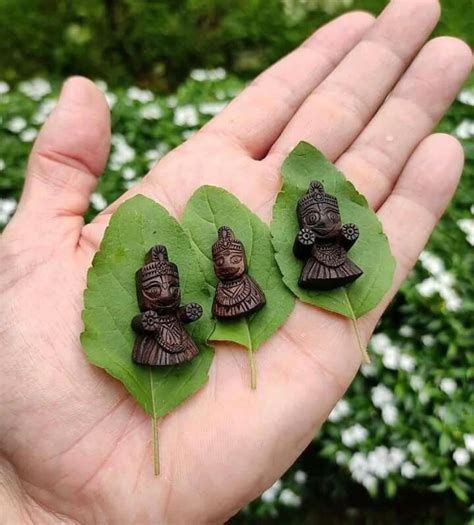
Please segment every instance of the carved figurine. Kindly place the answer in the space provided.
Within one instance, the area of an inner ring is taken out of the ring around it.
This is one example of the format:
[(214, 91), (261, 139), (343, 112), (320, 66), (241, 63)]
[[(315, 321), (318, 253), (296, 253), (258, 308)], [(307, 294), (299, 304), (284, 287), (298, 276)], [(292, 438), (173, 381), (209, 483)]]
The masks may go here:
[(133, 318), (132, 327), (137, 334), (132, 356), (134, 362), (153, 366), (173, 365), (189, 361), (199, 353), (198, 348), (184, 328), (183, 323), (189, 323), (198, 320), (202, 314), (202, 307), (196, 303), (191, 303), (184, 306), (179, 306), (181, 297), (178, 270), (176, 265), (168, 261), (167, 249), (161, 245), (156, 245), (150, 249), (145, 258), (145, 265), (136, 272), (136, 286), (138, 303), (141, 313)]
[(347, 253), (359, 237), (359, 230), (355, 224), (342, 224), (337, 199), (333, 196), (326, 193), (322, 184), (318, 181), (312, 181), (306, 194), (299, 199), (297, 206), (297, 215), (300, 228), (295, 240), (293, 249), (295, 257), (306, 261), (301, 273), (298, 283), (300, 287), (318, 290), (328, 290), (348, 284), (359, 278), (364, 273), (357, 265), (348, 258)]
[(243, 244), (235, 238), (232, 229), (226, 226), (221, 226), (218, 231), (218, 239), (212, 248), (212, 252), (215, 274), (219, 280), (216, 289), (212, 309), (213, 316), (219, 318), (237, 318), (249, 315), (264, 306), (266, 302), (265, 295), (258, 285), (247, 273), (247, 263), (245, 251)]

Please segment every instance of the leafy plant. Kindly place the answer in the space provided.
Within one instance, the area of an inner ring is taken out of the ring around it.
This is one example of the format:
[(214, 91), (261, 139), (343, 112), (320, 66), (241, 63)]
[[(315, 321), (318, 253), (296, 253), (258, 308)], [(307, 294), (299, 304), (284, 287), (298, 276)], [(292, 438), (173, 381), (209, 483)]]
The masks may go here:
[(254, 214), (234, 196), (223, 189), (211, 186), (203, 186), (196, 191), (187, 204), (183, 218), (183, 226), (188, 232), (198, 252), (198, 260), (204, 274), (210, 294), (213, 294), (217, 283), (217, 279), (214, 272), (210, 248), (217, 239), (217, 231), (220, 226), (226, 225), (232, 228), (236, 236), (243, 244), (246, 250), (249, 275), (255, 279), (262, 289), (266, 297), (267, 303), (265, 307), (248, 317), (230, 321), (216, 320), (216, 324), (210, 338), (212, 340), (230, 341), (244, 346), (248, 349), (251, 368), (251, 384), (254, 389), (256, 385), (255, 370), (253, 354), (263, 342), (267, 339), (284, 323), (294, 306), (294, 298), (281, 281), (281, 275), (274, 259), (269, 227)]

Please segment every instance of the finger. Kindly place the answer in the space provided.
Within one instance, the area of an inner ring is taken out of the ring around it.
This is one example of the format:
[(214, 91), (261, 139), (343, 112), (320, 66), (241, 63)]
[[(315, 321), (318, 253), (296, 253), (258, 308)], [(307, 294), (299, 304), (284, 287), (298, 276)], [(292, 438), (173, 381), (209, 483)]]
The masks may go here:
[(334, 160), (350, 145), (373, 115), (429, 35), (434, 27), (439, 17), (439, 5), (437, 0), (418, 0), (413, 2), (405, 0), (392, 0), (363, 38), (335, 69), (331, 75), (314, 90), (296, 113), (270, 151), (269, 162), (278, 164), (299, 141), (305, 140), (317, 146), (329, 159)]
[(390, 243), (392, 253), (397, 261), (394, 279), (391, 290), (378, 307), (361, 320), (366, 331), (370, 334), (379, 318), (416, 262), (430, 235), (453, 195), (462, 172), (464, 155), (462, 147), (456, 139), (447, 134), (435, 134), (428, 137), (421, 142), (408, 162), (392, 192), (377, 213)]
[(218, 116), (203, 128), (204, 132), (222, 136), (237, 144), (254, 158), (260, 158), (264, 156), (298, 107), (312, 90), (328, 75), (351, 48), (357, 43), (373, 21), (372, 15), (360, 12), (354, 12), (343, 16), (322, 27), (298, 48), (261, 74)]
[(472, 51), (463, 41), (452, 38), (443, 37), (432, 40), (422, 50), (376, 115), (347, 151), (335, 163), (367, 198), (372, 207), (377, 209), (389, 194), (403, 167), (420, 141), (428, 135), (450, 105), (472, 68)]
[(89, 80), (78, 76), (65, 81), (56, 107), (44, 125), (35, 143), (29, 160), (24, 191), (21, 200), (19, 211), (31, 215), (40, 216), (48, 221), (55, 220), (59, 217), (64, 221), (80, 225), (83, 213), (88, 209), (90, 195), (94, 188), (107, 160), (110, 141), (110, 113), (105, 98), (99, 89)]

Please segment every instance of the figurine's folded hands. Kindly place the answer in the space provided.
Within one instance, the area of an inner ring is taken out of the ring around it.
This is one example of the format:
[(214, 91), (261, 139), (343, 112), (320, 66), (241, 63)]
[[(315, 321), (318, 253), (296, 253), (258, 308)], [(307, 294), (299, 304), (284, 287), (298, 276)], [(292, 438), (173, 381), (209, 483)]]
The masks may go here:
[[(3, 523), (140, 524), (222, 523), (273, 483), (306, 447), (358, 370), (361, 356), (348, 321), (298, 302), (286, 324), (258, 350), (259, 382), (257, 391), (249, 390), (246, 353), (219, 342), (207, 386), (160, 422), (161, 475), (155, 478), (150, 460), (150, 420), (118, 382), (87, 362), (80, 344), (82, 299), (87, 272), (113, 210), (133, 194), (142, 193), (158, 201), (179, 218), (190, 195), (203, 183), (225, 187), (269, 223), (274, 200), (281, 184), (280, 169), (283, 158), (302, 139), (315, 145), (344, 172), (379, 215), (397, 263), (393, 286), (381, 305), (359, 321), (366, 342), (378, 319), (412, 267), (456, 187), (463, 165), (463, 149), (452, 136), (430, 133), (452, 101), (472, 67), (472, 52), (462, 41), (439, 37), (424, 44), (439, 19), (439, 3), (435, 0), (392, 0), (377, 20), (365, 13), (350, 13), (321, 28), (301, 46), (258, 77), (228, 107), (188, 141), (164, 157), (143, 180), (86, 226), (82, 217), (108, 156), (110, 140), (109, 110), (103, 94), (87, 79), (75, 78), (66, 81), (57, 106), (39, 134), (30, 157), (24, 190), (18, 210), (0, 239), (0, 349), (0, 505)], [(197, 313), (185, 310), (188, 320)]]

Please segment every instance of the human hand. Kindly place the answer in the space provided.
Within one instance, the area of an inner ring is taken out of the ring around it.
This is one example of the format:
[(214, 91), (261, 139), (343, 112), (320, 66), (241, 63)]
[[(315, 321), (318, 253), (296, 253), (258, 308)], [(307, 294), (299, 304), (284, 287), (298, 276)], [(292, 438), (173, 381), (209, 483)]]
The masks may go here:
[(366, 342), (375, 324), (411, 268), (456, 187), (463, 163), (462, 149), (453, 137), (430, 133), (471, 70), (472, 56), (466, 44), (451, 38), (437, 38), (423, 46), (440, 13), (436, 0), (393, 0), (375, 23), (370, 15), (357, 12), (341, 17), (317, 32), (299, 48), (266, 71), (200, 132), (160, 161), (140, 183), (86, 226), (82, 218), (107, 157), (110, 138), (109, 112), (104, 97), (91, 82), (77, 77), (66, 82), (57, 107), (43, 128), (31, 153), (24, 192), (17, 212), (1, 237), (0, 314), (0, 345), (2, 349), (0, 397), (1, 505), (6, 523), (83, 523), (138, 524), (221, 523), (274, 482), (296, 460), (346, 389), (360, 365), (360, 354), (348, 320), (298, 302), (287, 323), (258, 351), (259, 383), (257, 391), (248, 389), (247, 354), (231, 344), (218, 343), (208, 385), (165, 418), (160, 426), (161, 476), (154, 477), (151, 463), (150, 420), (119, 383), (87, 362), (80, 345), (82, 297), (87, 271), (112, 212), (123, 200), (138, 192), (150, 196), (179, 218), (190, 194), (203, 183), (225, 187), (268, 222), (281, 181), (279, 171), (283, 159), (301, 139), (316, 145), (336, 164), (366, 197), (381, 219), (398, 263), (393, 286), (381, 305), (359, 321)]

